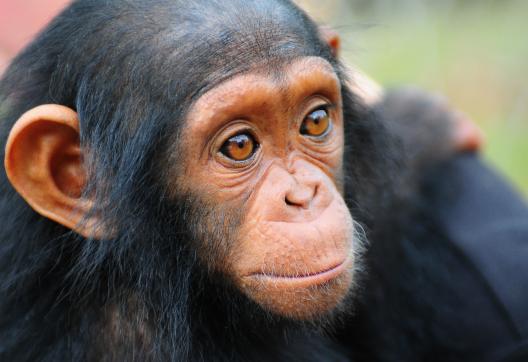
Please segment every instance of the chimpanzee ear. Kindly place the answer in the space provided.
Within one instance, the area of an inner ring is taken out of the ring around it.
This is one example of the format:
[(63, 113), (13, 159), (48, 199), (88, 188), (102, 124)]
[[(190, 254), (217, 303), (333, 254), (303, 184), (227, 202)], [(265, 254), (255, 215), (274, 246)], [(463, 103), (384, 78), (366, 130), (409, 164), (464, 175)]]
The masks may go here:
[(86, 237), (98, 237), (93, 234), (94, 226), (97, 221), (94, 217), (83, 219), (91, 209), (93, 203), (81, 197), (86, 179), (86, 173), (82, 163), (82, 157), (79, 139), (79, 123), (77, 113), (69, 108), (58, 105), (49, 104), (36, 107), (24, 114), (18, 119), (10, 133), (6, 146), (5, 159), (5, 166), (8, 178), (18, 192), (36, 212)]
[(341, 45), (341, 41), (340, 37), (336, 31), (331, 28), (327, 26), (321, 26), (319, 29), (322, 37), (330, 47), (334, 56), (337, 57), (339, 56), (340, 52)]

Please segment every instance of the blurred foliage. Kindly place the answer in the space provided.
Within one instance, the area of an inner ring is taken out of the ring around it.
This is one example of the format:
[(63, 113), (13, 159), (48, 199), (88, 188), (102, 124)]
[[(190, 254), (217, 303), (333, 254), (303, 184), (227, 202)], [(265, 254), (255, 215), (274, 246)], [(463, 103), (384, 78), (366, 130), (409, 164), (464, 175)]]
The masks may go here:
[(447, 96), (453, 105), (470, 115), (485, 131), (487, 142), (484, 152), (487, 159), (506, 174), (528, 195), (528, 0), (447, 0), (441, 1), (411, 0), (297, 0), (318, 21), (332, 25), (343, 37), (343, 55), (348, 62), (355, 64), (386, 86), (411, 83)]

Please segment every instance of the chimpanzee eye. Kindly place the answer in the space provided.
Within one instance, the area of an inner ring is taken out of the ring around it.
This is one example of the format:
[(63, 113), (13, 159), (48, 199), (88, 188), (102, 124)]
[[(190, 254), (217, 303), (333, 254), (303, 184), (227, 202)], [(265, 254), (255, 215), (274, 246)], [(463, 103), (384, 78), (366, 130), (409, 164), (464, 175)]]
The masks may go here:
[(313, 137), (320, 137), (326, 134), (330, 128), (331, 122), (329, 114), (326, 108), (320, 108), (310, 113), (304, 120), (301, 126), (300, 131), (301, 134)]
[(244, 161), (250, 158), (256, 152), (258, 145), (255, 140), (250, 134), (246, 133), (242, 133), (234, 136), (230, 138), (221, 146), (220, 151), (223, 155), (233, 160), (238, 161)]

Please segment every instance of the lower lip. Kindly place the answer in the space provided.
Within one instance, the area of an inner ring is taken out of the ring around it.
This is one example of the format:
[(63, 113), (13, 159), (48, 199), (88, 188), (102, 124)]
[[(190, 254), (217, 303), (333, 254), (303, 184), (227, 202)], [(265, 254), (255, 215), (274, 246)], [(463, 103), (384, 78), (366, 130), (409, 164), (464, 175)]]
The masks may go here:
[(338, 277), (346, 270), (347, 259), (339, 264), (327, 270), (313, 274), (302, 276), (282, 276), (270, 275), (259, 273), (250, 275), (249, 277), (265, 283), (273, 283), (279, 288), (285, 287), (286, 288), (303, 288), (311, 286), (320, 285), (328, 282)]

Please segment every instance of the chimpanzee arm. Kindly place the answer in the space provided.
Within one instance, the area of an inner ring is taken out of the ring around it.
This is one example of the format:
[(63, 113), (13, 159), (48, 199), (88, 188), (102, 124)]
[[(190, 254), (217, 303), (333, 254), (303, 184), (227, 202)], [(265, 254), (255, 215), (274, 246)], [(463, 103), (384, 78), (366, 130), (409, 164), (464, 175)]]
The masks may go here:
[[(499, 176), (474, 155), (460, 155), (445, 163), (430, 173), (423, 183), (423, 195), (429, 203), (430, 214), (434, 223), (445, 232), (450, 248), (461, 256), (468, 269), (473, 271), (478, 276), (483, 287), (482, 294), (467, 295), (464, 284), (457, 282), (457, 275), (450, 274), (453, 284), (460, 296), (465, 296), (472, 306), (460, 319), (468, 321), (465, 332), (468, 341), (475, 342), (474, 347), (487, 352), (491, 360), (524, 361), (528, 359), (528, 206), (521, 196), (515, 191)], [(491, 313), (487, 313), (479, 307), (486, 298), (495, 306)], [(503, 333), (498, 333), (501, 329), (484, 328), (490, 325), (490, 320), (504, 328)], [(460, 330), (461, 325), (454, 319), (451, 324), (451, 328)]]
[(479, 149), (483, 141), (483, 136), (477, 126), (462, 113), (454, 109), (444, 97), (426, 92), (420, 89), (412, 87), (400, 87), (385, 92), (379, 100), (373, 104), (374, 109), (383, 120), (390, 133), (399, 141), (404, 150), (407, 163), (411, 166), (420, 169), (436, 161), (443, 160), (459, 152), (475, 151)]
[(520, 196), (473, 152), (480, 141), (479, 131), (463, 128), (460, 139), (460, 113), (451, 110), (442, 99), (413, 89), (398, 89), (386, 93), (374, 106), (375, 111), (402, 147), (404, 166), (401, 170), (405, 197), (397, 201), (371, 234), (371, 246), (366, 256), (369, 275), (364, 282), (364, 294), (351, 327), (341, 335), (348, 344), (352, 340), (354, 354), (361, 360), (368, 360), (517, 361), (526, 360), (528, 353), (528, 241), (528, 208)]
[(364, 283), (363, 294), (354, 318), (340, 335), (345, 345), (349, 346), (358, 360), (407, 361), (526, 361), (528, 357), (528, 244), (528, 207), (519, 195), (475, 154), (457, 154), (448, 160), (434, 166), (422, 175), (414, 200), (409, 200), (386, 219), (380, 220), (382, 227), (371, 237), (371, 246), (366, 256), (368, 275)]

